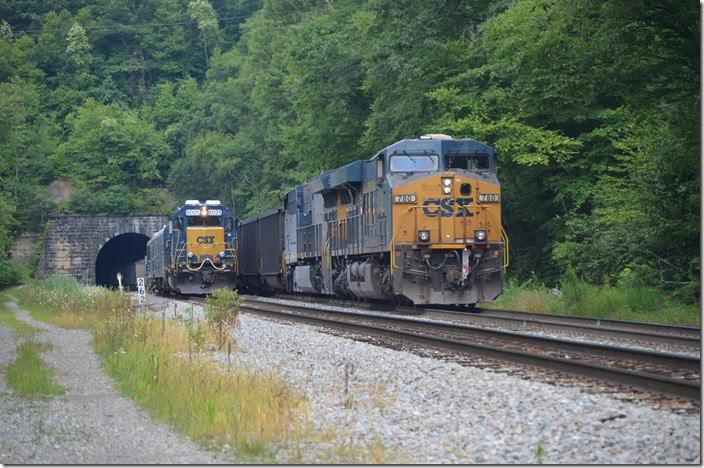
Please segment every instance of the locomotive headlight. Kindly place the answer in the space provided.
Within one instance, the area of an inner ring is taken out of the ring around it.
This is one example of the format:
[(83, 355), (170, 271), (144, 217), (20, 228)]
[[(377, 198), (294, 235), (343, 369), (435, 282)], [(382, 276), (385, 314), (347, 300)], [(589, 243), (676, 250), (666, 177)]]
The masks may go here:
[(442, 190), (444, 194), (450, 194), (452, 191), (452, 178), (442, 178)]
[(419, 231), (418, 232), (418, 239), (419, 241), (424, 243), (429, 242), (430, 238), (430, 231), (426, 230), (421, 230)]
[(188, 251), (190, 252), (187, 253), (187, 257), (190, 258), (192, 258), (194, 256), (193, 252)]
[(481, 242), (485, 241), (487, 237), (487, 233), (486, 230), (475, 230), (474, 232), (474, 236), (477, 241)]
[(205, 217), (209, 214), (208, 213), (207, 207), (203, 207), (201, 210), (201, 216)]
[(217, 255), (221, 258), (224, 258), (225, 254), (224, 251), (222, 251)]

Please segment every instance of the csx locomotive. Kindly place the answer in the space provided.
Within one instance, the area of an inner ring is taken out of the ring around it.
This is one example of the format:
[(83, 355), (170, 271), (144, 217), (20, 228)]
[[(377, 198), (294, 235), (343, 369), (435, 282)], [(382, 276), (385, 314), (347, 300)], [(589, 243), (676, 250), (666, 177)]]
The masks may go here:
[(446, 135), (425, 135), (417, 139), (405, 139), (383, 149), (366, 161), (356, 161), (335, 170), (325, 171), (310, 182), (297, 186), (287, 194), (282, 207), (242, 221), (239, 242), (240, 259), (238, 285), (242, 288), (264, 289), (405, 302), (416, 304), (457, 304), (470, 305), (495, 299), (502, 291), (501, 274), (508, 262), (506, 237), (501, 225), (501, 194), (496, 172), (496, 157), (491, 147), (471, 139), (454, 139)]
[(148, 289), (155, 292), (170, 292), (184, 294), (206, 294), (217, 288), (233, 289), (236, 285), (237, 263), (236, 245), (238, 224), (235, 215), (217, 200), (207, 200), (204, 204), (197, 200), (188, 200), (173, 213), (168, 223), (147, 242), (146, 269), (146, 284)]

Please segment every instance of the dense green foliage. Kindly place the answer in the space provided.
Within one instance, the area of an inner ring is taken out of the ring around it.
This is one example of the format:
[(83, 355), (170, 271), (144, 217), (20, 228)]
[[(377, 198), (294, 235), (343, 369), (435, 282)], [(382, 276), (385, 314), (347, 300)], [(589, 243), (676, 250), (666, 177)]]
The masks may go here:
[(677, 298), (664, 295), (661, 288), (632, 284), (618, 284), (614, 286), (606, 284), (591, 284), (579, 279), (573, 274), (567, 274), (559, 283), (559, 292), (551, 288), (534, 276), (523, 282), (509, 280), (503, 294), (496, 300), (483, 306), (493, 308), (565, 315), (658, 323), (664, 323), (697, 327), (701, 327), (701, 312), (698, 302), (685, 303)]
[[(321, 170), (370, 156), (373, 151), (398, 140), (431, 131), (471, 137), (491, 144), (498, 150), (504, 197), (504, 219), (512, 244), (511, 274), (525, 279), (533, 272), (552, 285), (568, 271), (590, 282), (636, 286), (649, 285), (674, 291), (690, 301), (699, 293), (700, 20), (698, 3), (692, 0), (477, 0), (469, 3), (458, 0), (153, 0), (64, 0), (53, 2), (0, 0), (0, 181), (0, 247), (5, 251), (20, 229), (39, 227), (37, 212), (166, 212), (184, 198), (220, 198), (243, 217), (278, 204), (282, 193)], [(54, 179), (68, 179), (76, 189), (70, 201), (56, 204), (44, 188)], [(0, 260), (0, 284), (8, 265)]]

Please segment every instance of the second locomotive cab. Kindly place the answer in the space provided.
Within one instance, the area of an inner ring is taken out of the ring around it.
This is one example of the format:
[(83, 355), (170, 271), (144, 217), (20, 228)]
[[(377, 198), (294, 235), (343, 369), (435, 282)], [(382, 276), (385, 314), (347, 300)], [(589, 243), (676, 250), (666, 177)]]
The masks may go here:
[[(415, 304), (459, 304), (470, 305), (495, 299), (502, 291), (502, 272), (508, 263), (506, 237), (501, 225), (501, 192), (496, 173), (496, 157), (491, 147), (471, 139), (457, 139), (438, 134), (403, 140), (379, 151), (368, 161), (356, 161), (338, 169), (327, 171), (309, 182), (296, 187), (286, 195), (283, 208), (244, 220), (242, 224), (244, 248), (260, 258), (251, 260), (251, 268), (244, 272), (246, 285), (299, 292), (371, 299), (394, 299)], [(266, 238), (267, 246), (256, 246)]]
[(170, 292), (184, 294), (206, 294), (217, 288), (233, 289), (235, 285), (238, 265), (236, 248), (238, 223), (235, 215), (221, 204), (219, 200), (207, 200), (204, 204), (197, 200), (187, 200), (184, 205), (175, 211), (166, 225), (154, 235), (147, 245), (146, 270), (146, 281), (148, 289), (157, 292)]

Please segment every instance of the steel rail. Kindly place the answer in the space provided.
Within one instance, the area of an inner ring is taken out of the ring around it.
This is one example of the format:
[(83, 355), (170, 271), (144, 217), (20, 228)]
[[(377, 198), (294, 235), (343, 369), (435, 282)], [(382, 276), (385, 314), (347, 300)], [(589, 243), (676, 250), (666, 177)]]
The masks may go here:
[(625, 328), (616, 328), (609, 326), (602, 326), (598, 319), (591, 319), (591, 321), (596, 320), (596, 325), (591, 325), (588, 321), (584, 323), (566, 323), (561, 320), (550, 320), (531, 318), (530, 316), (522, 317), (520, 312), (516, 312), (515, 316), (494, 315), (490, 313), (485, 313), (488, 309), (481, 309), (481, 313), (471, 314), (439, 309), (426, 309), (425, 315), (446, 314), (461, 318), (466, 321), (483, 322), (497, 322), (509, 325), (519, 325), (524, 328), (532, 326), (548, 329), (613, 338), (633, 340), (657, 344), (690, 348), (701, 348), (701, 338), (697, 335), (663, 334), (650, 331), (634, 330), (629, 330)]
[[(642, 322), (632, 322), (609, 319), (591, 318), (483, 308), (475, 308), (472, 312), (447, 309), (446, 306), (424, 307), (395, 306), (390, 311), (415, 315), (427, 315), (446, 314), (466, 321), (483, 322), (501, 322), (524, 326), (536, 326), (547, 329), (588, 334), (595, 336), (634, 340), (656, 344), (693, 348), (701, 348), (700, 328)], [(309, 301), (345, 307), (370, 309), (375, 307), (381, 311), (387, 310), (388, 304), (372, 302), (355, 303), (350, 301), (328, 300), (318, 297), (299, 296), (291, 294), (277, 294), (277, 297), (297, 301)]]
[(265, 301), (247, 299), (251, 302), (298, 310), (349, 316), (384, 324), (393, 325), (401, 324), (421, 327), (425, 330), (443, 333), (486, 337), (523, 345), (543, 347), (562, 352), (583, 353), (601, 356), (612, 359), (637, 361), (643, 363), (665, 366), (685, 370), (700, 370), (700, 358), (655, 351), (651, 351), (590, 342), (581, 342), (504, 330), (500, 330), (461, 324), (424, 320), (412, 317), (402, 316), (372, 314), (361, 311), (348, 311), (342, 312), (312, 308), (304, 305), (284, 305)]
[(700, 340), (701, 332), (700, 328), (686, 326), (654, 323), (650, 322), (639, 322), (611, 319), (569, 316), (510, 310), (482, 308), (476, 308), (475, 311), (483, 315), (500, 318), (512, 318), (521, 317), (548, 322), (557, 322), (579, 326), (588, 326), (598, 328), (606, 328), (616, 330), (637, 331), (661, 334), (666, 333), (679, 336), (695, 338), (696, 340)]
[[(513, 362), (626, 385), (650, 391), (654, 391), (694, 400), (700, 400), (700, 383), (678, 379), (655, 374), (625, 369), (573, 359), (535, 354), (526, 351), (509, 349), (467, 341), (433, 336), (368, 324), (354, 323), (339, 317), (348, 315), (335, 312), (261, 301), (257, 307), (248, 300), (241, 305), (242, 309), (254, 313), (296, 320), (375, 335), (399, 339), (416, 344), (422, 344), (456, 352), (464, 353)], [(366, 319), (390, 319), (382, 317), (360, 314)], [(316, 316), (311, 314), (337, 315), (337, 319)], [(298, 309), (299, 313), (282, 310), (281, 309)], [(430, 322), (420, 321), (424, 326)]]

